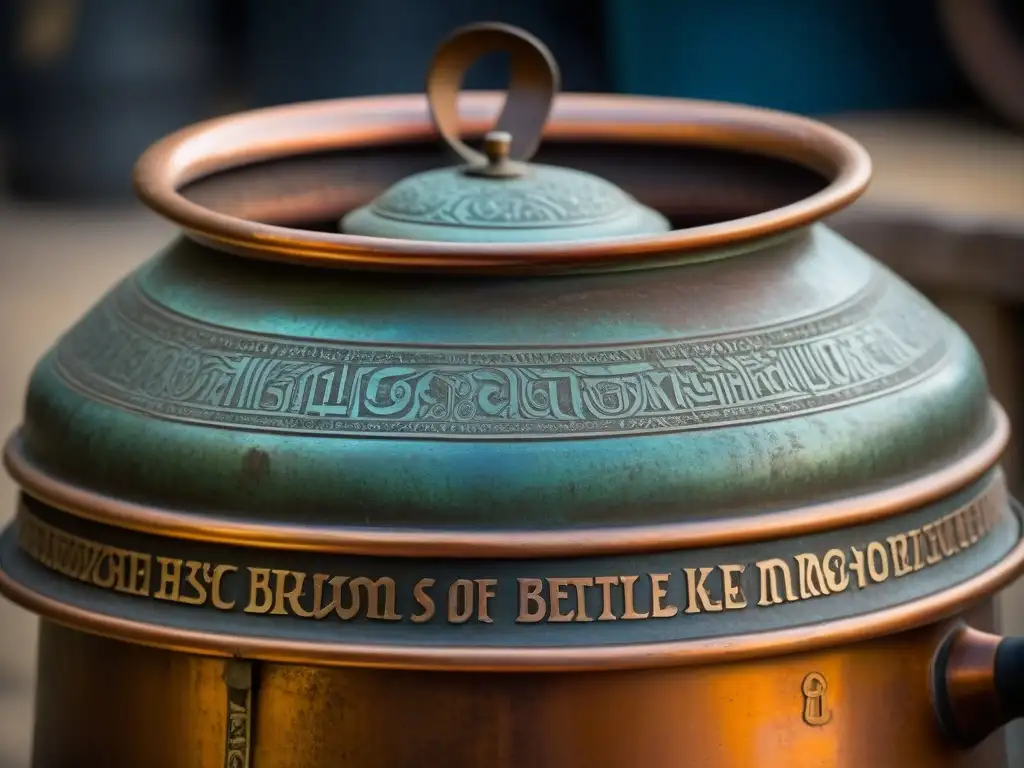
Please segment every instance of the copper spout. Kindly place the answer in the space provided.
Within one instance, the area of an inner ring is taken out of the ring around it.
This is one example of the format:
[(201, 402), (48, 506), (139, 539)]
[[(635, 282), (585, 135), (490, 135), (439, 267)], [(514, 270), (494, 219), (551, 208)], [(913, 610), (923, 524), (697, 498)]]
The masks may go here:
[(1024, 638), (1008, 638), (985, 633), (961, 624), (947, 639), (936, 655), (933, 680), (935, 708), (941, 726), (951, 740), (965, 746), (975, 745), (1011, 720), (1024, 716)]

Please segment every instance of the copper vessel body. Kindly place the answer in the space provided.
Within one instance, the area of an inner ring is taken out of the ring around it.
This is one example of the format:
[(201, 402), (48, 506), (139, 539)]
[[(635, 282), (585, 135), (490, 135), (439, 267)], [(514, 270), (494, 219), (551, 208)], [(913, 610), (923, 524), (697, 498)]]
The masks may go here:
[[(250, 752), (253, 768), (390, 768), (413, 765), (455, 768), (586, 765), (605, 766), (763, 768), (1002, 768), (1007, 764), (1001, 732), (970, 749), (952, 749), (935, 724), (928, 682), (931, 658), (951, 623), (944, 622), (891, 636), (825, 650), (732, 664), (648, 670), (552, 674), (443, 673), (318, 667), (269, 663), (255, 664)], [(34, 767), (51, 768), (73, 764), (84, 755), (104, 755), (107, 766), (147, 765), (156, 768), (223, 768), (227, 763), (228, 695), (223, 677), (228, 662), (98, 638), (43, 622)], [(988, 600), (965, 615), (975, 627), (992, 628), (992, 608)], [(818, 675), (826, 684), (819, 694), (807, 680)]]

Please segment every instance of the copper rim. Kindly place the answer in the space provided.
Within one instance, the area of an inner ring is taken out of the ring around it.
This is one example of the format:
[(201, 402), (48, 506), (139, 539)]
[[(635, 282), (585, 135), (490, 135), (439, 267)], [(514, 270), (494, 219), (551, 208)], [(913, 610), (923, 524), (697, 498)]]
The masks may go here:
[(48, 598), (13, 581), (7, 574), (0, 570), (0, 592), (21, 606), (48, 619), (85, 632), (185, 653), (248, 658), (281, 663), (448, 671), (557, 672), (651, 668), (729, 662), (817, 650), (905, 631), (950, 617), (976, 601), (989, 596), (1015, 579), (1024, 568), (1024, 538), (998, 563), (986, 571), (951, 588), (907, 604), (858, 616), (796, 628), (699, 640), (584, 647), (492, 648), (478, 647), (387, 646), (276, 640), (161, 627), (86, 611)]
[[(817, 121), (771, 110), (701, 101), (600, 95), (566, 94), (558, 97), (544, 138), (706, 146), (752, 152), (787, 160), (821, 173), (831, 182), (819, 192), (790, 205), (748, 217), (670, 232), (664, 235), (566, 243), (514, 244), (429, 243), (300, 230), (254, 222), (218, 213), (188, 200), (179, 192), (186, 184), (219, 171), (281, 157), (437, 137), (423, 96), (393, 96), (311, 102), (246, 112), (201, 123), (173, 134), (149, 148), (137, 163), (134, 180), (137, 194), (153, 210), (182, 227), (191, 237), (221, 250), (263, 259), (321, 265), (388, 268), (498, 270), (524, 266), (600, 264), (612, 260), (635, 260), (721, 246), (765, 236), (809, 224), (851, 203), (865, 190), (871, 176), (871, 162), (865, 150), (850, 137)], [(501, 93), (472, 93), (460, 100), (466, 133), (479, 134), (489, 128), (501, 103)]]
[(959, 490), (991, 469), (998, 461), (1007, 444), (1010, 431), (1008, 418), (1001, 407), (992, 401), (993, 429), (985, 441), (964, 457), (941, 470), (874, 493), (750, 517), (630, 527), (537, 531), (435, 531), (411, 529), (361, 529), (316, 525), (291, 526), (249, 522), (150, 507), (112, 498), (51, 478), (30, 464), (22, 454), (17, 434), (8, 441), (4, 453), (5, 467), (27, 493), (65, 512), (105, 524), (156, 535), (241, 546), (375, 556), (531, 558), (651, 552), (692, 547), (706, 547), (793, 536), (856, 525), (899, 514)]

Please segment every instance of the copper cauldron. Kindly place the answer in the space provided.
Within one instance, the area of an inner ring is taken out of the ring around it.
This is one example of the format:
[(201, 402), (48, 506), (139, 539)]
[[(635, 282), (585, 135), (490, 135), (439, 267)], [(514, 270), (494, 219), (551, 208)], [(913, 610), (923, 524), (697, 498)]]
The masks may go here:
[[(440, 47), (423, 97), (364, 98), (272, 108), (203, 123), (161, 141), (140, 160), (135, 181), (142, 200), (182, 228), (184, 235), (115, 288), (41, 360), (30, 382), (23, 425), (6, 446), (6, 465), (23, 489), (17, 520), (0, 541), (0, 589), (41, 618), (34, 765), (187, 768), (522, 768), (749, 768), (996, 768), (1007, 765), (999, 728), (1024, 708), (1024, 643), (998, 637), (992, 596), (1024, 568), (1021, 518), (997, 465), (1010, 430), (969, 339), (912, 288), (817, 221), (853, 201), (869, 183), (869, 157), (851, 138), (809, 119), (746, 107), (688, 101), (579, 95), (557, 97), (558, 69), (541, 43), (514, 28), (486, 23), (461, 29)], [(464, 69), (495, 47), (511, 52), (511, 86), (494, 129), (499, 94), (457, 95)], [(484, 138), (481, 152), (459, 137)]]

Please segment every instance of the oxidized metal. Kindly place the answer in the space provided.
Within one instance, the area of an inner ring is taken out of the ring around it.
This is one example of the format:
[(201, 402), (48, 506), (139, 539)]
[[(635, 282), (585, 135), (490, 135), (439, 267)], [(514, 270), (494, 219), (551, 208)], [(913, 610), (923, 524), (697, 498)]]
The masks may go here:
[[(527, 163), (538, 147), (559, 79), (558, 68), (542, 43), (523, 32), (500, 25), (480, 25), (459, 32), (439, 48), (432, 65), (426, 86), (433, 118), (442, 137), (465, 162), (462, 167), (434, 169), (404, 179), (371, 203), (347, 214), (340, 226), (349, 234), (423, 241), (488, 242), (533, 242), (574, 241), (632, 235), (651, 235), (665, 232), (671, 227), (663, 216), (638, 203), (619, 188), (596, 176), (570, 169)], [(464, 75), (480, 54), (496, 47), (510, 47), (512, 67), (510, 92), (495, 129), (484, 136), (482, 154), (458, 138), (458, 113), (456, 99)]]
[[(619, 766), (954, 767), (1006, 765), (999, 726), (1022, 713), (1024, 645), (998, 637), (991, 596), (1024, 569), (1021, 517), (997, 465), (1010, 431), (968, 338), (912, 288), (816, 221), (861, 193), (871, 172), (866, 154), (849, 138), (809, 119), (735, 106), (618, 97), (562, 96), (550, 107), (558, 73), (542, 45), (517, 29), (477, 24), (444, 43), (424, 99), (393, 97), (279, 107), (202, 124), (163, 140), (138, 164), (139, 195), (186, 233), (105, 296), (40, 362), (30, 382), (23, 425), (6, 446), (5, 464), (23, 488), (16, 523), (0, 537), (0, 590), (42, 616), (35, 765), (278, 766)], [(453, 110), (460, 71), (492, 46), (511, 48), (513, 77), (508, 103), (494, 129), (495, 95), (463, 99), (465, 134), (485, 138), (485, 154), (462, 142)], [(436, 153), (438, 131), (463, 162), (450, 169)], [(531, 161), (546, 119), (542, 164)]]

